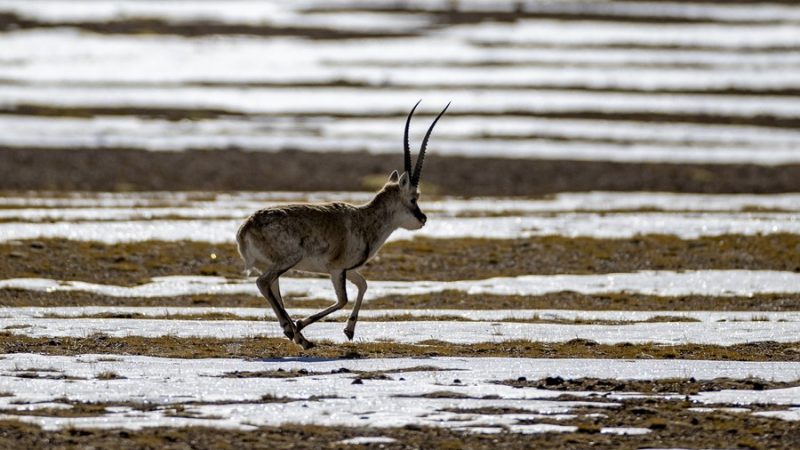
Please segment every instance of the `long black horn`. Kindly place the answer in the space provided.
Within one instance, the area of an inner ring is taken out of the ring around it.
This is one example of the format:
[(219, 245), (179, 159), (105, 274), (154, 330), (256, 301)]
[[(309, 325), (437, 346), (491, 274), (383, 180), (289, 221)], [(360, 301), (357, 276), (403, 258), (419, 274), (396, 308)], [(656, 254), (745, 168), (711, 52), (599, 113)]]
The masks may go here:
[(409, 132), (410, 122), (413, 114), (415, 110), (422, 100), (420, 99), (414, 106), (411, 110), (407, 118), (405, 127), (404, 142), (404, 160), (405, 164), (404, 167), (405, 172), (411, 175), (411, 156), (409, 142)]
[(429, 128), (422, 142), (419, 155), (418, 155), (414, 172), (411, 178), (411, 184), (416, 187), (418, 185), (420, 178), (425, 155), (426, 148), (431, 134), (435, 126), (438, 121), (446, 111), (450, 105), (450, 101), (435, 119)]

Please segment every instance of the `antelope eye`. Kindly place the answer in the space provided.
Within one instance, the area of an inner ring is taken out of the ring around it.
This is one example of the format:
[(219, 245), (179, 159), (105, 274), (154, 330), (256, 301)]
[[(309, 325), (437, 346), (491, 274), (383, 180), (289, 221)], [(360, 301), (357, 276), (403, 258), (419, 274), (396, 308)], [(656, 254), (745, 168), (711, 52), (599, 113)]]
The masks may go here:
[(417, 199), (413, 198), (412, 197), (411, 202), (412, 204), (416, 204), (417, 203)]

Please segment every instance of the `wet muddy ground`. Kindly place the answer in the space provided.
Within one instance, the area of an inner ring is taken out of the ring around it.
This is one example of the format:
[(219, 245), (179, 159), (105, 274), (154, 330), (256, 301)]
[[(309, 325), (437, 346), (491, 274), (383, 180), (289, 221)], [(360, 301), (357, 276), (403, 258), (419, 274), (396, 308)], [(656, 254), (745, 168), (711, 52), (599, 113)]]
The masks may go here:
[[(119, 149), (107, 150), (5, 148), (0, 151), (0, 190), (67, 190), (100, 191), (197, 190), (214, 191), (244, 190), (263, 191), (286, 190), (306, 191), (375, 190), (374, 177), (387, 177), (391, 171), (403, 167), (400, 140), (396, 157), (363, 153), (326, 153), (283, 151), (274, 153), (241, 151), (233, 149), (186, 152), (155, 152)], [(629, 163), (491, 158), (471, 158), (452, 156), (431, 155), (426, 161), (422, 191), (430, 193), (473, 196), (498, 195), (530, 196), (569, 191), (660, 191), (714, 193), (772, 193), (800, 191), (800, 165), (784, 165)]]

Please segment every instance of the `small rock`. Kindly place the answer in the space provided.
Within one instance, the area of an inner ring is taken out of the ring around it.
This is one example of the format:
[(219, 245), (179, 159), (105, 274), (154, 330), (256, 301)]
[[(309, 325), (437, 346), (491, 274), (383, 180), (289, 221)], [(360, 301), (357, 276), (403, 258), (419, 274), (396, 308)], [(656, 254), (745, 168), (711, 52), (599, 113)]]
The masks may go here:
[(299, 369), (297, 373), (303, 375), (307, 375), (309, 373), (308, 370), (303, 368), (304, 369)]
[(523, 376), (519, 376), (521, 377), (518, 377), (517, 381), (520, 382), (526, 382), (527, 380), (527, 378)]
[(351, 384), (355, 385), (357, 384), (359, 385), (364, 384), (362, 379), (358, 378), (357, 377)]
[(29, 243), (29, 247), (36, 249), (44, 249), (45, 247), (44, 243), (36, 241)]
[(545, 381), (545, 385), (549, 386), (560, 385), (564, 383), (564, 379), (559, 376), (555, 376), (557, 377), (549, 377), (545, 378), (544, 383)]
[(461, 384), (461, 380), (459, 379), (454, 379), (453, 383), (456, 384)]

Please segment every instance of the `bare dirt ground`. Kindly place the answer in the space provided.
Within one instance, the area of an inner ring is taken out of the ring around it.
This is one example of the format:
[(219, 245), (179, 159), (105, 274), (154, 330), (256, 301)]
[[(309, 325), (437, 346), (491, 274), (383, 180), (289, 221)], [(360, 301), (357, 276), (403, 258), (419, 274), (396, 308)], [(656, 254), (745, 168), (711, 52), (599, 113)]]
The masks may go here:
[[(592, 311), (601, 310), (679, 311), (748, 311), (759, 312), (800, 310), (800, 294), (755, 294), (751, 296), (735, 296), (725, 297), (696, 295), (680, 296), (653, 296), (630, 293), (608, 294), (584, 294), (567, 291), (535, 296), (499, 295), (473, 295), (460, 291), (446, 291), (436, 294), (412, 295), (395, 295), (373, 298), (367, 294), (368, 307), (374, 309), (572, 309)], [(234, 295), (207, 294), (154, 297), (116, 297), (86, 292), (42, 291), (3, 289), (0, 293), (0, 304), (9, 307), (60, 307), (83, 306), (172, 307), (243, 307), (268, 308), (265, 298), (246, 294)], [(287, 308), (325, 308), (332, 304), (330, 300), (296, 299), (283, 295)]]
[[(394, 156), (360, 153), (317, 153), (286, 150), (274, 153), (241, 151), (236, 149), (180, 152), (154, 152), (125, 149), (101, 150), (0, 148), (0, 190), (67, 190), (100, 191), (194, 190), (215, 191), (238, 190), (267, 191), (281, 190), (312, 191), (328, 190), (341, 191), (375, 190), (366, 180), (376, 175), (387, 176), (391, 171), (402, 167), (401, 143), (398, 138), (398, 154)], [(621, 163), (593, 161), (523, 160), (499, 158), (471, 158), (432, 154), (426, 160), (426, 180), (435, 180), (435, 185), (423, 185), (423, 192), (468, 196), (489, 195), (542, 195), (560, 192), (600, 190), (613, 191), (657, 191), (719, 193), (772, 193), (800, 191), (800, 165), (763, 166), (742, 164), (701, 164)]]
[[(630, 293), (610, 294), (584, 294), (567, 291), (535, 296), (499, 295), (473, 295), (460, 291), (446, 291), (436, 294), (412, 295), (394, 295), (372, 298), (367, 294), (370, 309), (574, 309), (591, 311), (602, 310), (679, 311), (748, 311), (759, 312), (800, 310), (800, 294), (755, 294), (751, 296), (735, 296), (725, 297), (694, 295), (684, 296), (653, 296)], [(116, 297), (86, 292), (42, 291), (3, 289), (0, 293), (0, 304), (7, 307), (61, 307), (84, 306), (169, 307), (241, 307), (268, 308), (265, 298), (246, 294), (234, 295), (207, 294), (154, 297)], [(330, 300), (296, 299), (284, 295), (285, 304), (290, 310), (296, 308), (325, 308), (332, 304)]]
[[(526, 275), (571, 273), (582, 274), (628, 272), (642, 270), (689, 270), (738, 269), (800, 271), (800, 236), (792, 234), (728, 235), (687, 240), (673, 236), (654, 235), (623, 239), (572, 238), (559, 236), (534, 237), (523, 239), (418, 239), (388, 243), (362, 271), (368, 279), (445, 281)], [(148, 282), (152, 277), (174, 275), (211, 275), (238, 278), (243, 276), (243, 265), (234, 245), (182, 241), (178, 242), (159, 241), (108, 245), (96, 242), (85, 242), (56, 239), (0, 243), (0, 271), (6, 278), (43, 277), (64, 280), (77, 280), (108, 284), (133, 285)]]
[(366, 342), (335, 344), (325, 341), (316, 342), (317, 347), (305, 351), (288, 340), (281, 338), (258, 337), (237, 339), (158, 337), (154, 338), (131, 336), (122, 338), (96, 335), (83, 338), (63, 337), (29, 337), (0, 331), (0, 353), (36, 353), (49, 355), (124, 354), (179, 358), (268, 358), (291, 357), (324, 358), (381, 358), (445, 356), (476, 357), (582, 358), (701, 359), (747, 361), (800, 361), (800, 343), (755, 342), (728, 346), (699, 344), (662, 345), (652, 344), (600, 344), (586, 339), (575, 339), (562, 343), (548, 343), (529, 341), (510, 341), (469, 344), (456, 344), (434, 340), (422, 342), (418, 345), (389, 342)]
[[(240, 448), (266, 445), (270, 448), (348, 448), (339, 441), (358, 436), (381, 436), (394, 438), (397, 442), (381, 444), (381, 448), (515, 448), (538, 448), (543, 445), (549, 448), (638, 448), (662, 445), (667, 442), (676, 445), (695, 447), (719, 446), (746, 448), (793, 448), (799, 435), (790, 422), (752, 415), (748, 412), (691, 410), (695, 403), (684, 400), (669, 400), (657, 398), (637, 398), (614, 402), (620, 406), (609, 408), (587, 407), (576, 410), (576, 418), (563, 420), (540, 419), (541, 423), (577, 427), (574, 433), (536, 434), (529, 435), (508, 433), (484, 435), (451, 430), (412, 426), (397, 428), (328, 427), (291, 425), (278, 428), (266, 427), (245, 431), (223, 430), (200, 427), (170, 428), (154, 428), (144, 431), (67, 429), (48, 433), (35, 426), (13, 421), (4, 421), (0, 437), (0, 444), (25, 442), (33, 448), (45, 443), (52, 448), (86, 448), (87, 444), (113, 443), (114, 448), (185, 448), (188, 443), (194, 448)], [(120, 406), (116, 404), (75, 404), (66, 417), (90, 417), (102, 414), (107, 406)], [(621, 427), (645, 428), (649, 434), (634, 436), (618, 436), (601, 432), (602, 427)], [(179, 406), (163, 407), (164, 414), (178, 417), (191, 417)], [(504, 414), (514, 412), (501, 409), (493, 410), (453, 410), (457, 413)], [(129, 405), (124, 406), (152, 408), (152, 405)], [(563, 400), (576, 400), (580, 398), (566, 396)], [(65, 410), (54, 410), (60, 416)], [(276, 400), (264, 399), (268, 403)], [(591, 398), (596, 402), (603, 399)]]
[(564, 391), (636, 392), (641, 393), (675, 393), (689, 395), (701, 392), (715, 391), (731, 389), (759, 390), (770, 389), (780, 389), (799, 386), (800, 382), (778, 382), (753, 378), (741, 379), (719, 378), (707, 380), (697, 380), (693, 378), (671, 378), (651, 380), (623, 380), (588, 378), (564, 379), (560, 377), (549, 377), (544, 379), (536, 380), (517, 379), (500, 381), (499, 384), (522, 388), (531, 388)]
[[(689, 401), (646, 398), (618, 401), (620, 406), (611, 408), (585, 408), (578, 410), (576, 419), (551, 421), (554, 425), (576, 425), (577, 432), (566, 433), (520, 434), (507, 432), (483, 434), (436, 428), (409, 426), (401, 428), (370, 428), (287, 425), (279, 427), (260, 427), (254, 430), (242, 431), (202, 427), (164, 428), (151, 428), (141, 431), (67, 428), (57, 431), (45, 431), (37, 426), (11, 420), (0, 421), (0, 448), (47, 448), (70, 449), (100, 448), (137, 449), (283, 448), (334, 449), (355, 447), (340, 442), (345, 439), (362, 436), (380, 436), (393, 438), (397, 442), (380, 444), (380, 448), (395, 449), (420, 448), (460, 449), (464, 448), (485, 449), (549, 448), (556, 449), (592, 448), (605, 449), (629, 449), (672, 446), (695, 448), (747, 448), (794, 449), (800, 444), (800, 434), (792, 422), (772, 418), (755, 416), (747, 412), (704, 411), (690, 410), (695, 404)], [(618, 435), (601, 433), (602, 427), (643, 427), (651, 432), (643, 435)], [(78, 408), (86, 414), (96, 415), (105, 405), (86, 404)], [(169, 414), (180, 415), (181, 411), (175, 410)]]

